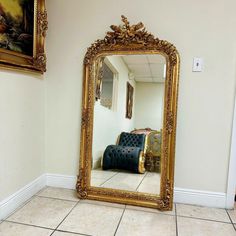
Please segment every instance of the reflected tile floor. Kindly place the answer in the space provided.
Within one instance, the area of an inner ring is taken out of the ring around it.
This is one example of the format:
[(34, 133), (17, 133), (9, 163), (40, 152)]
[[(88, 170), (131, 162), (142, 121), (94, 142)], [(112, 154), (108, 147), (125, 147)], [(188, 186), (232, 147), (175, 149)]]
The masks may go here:
[(81, 200), (77, 199), (75, 191), (66, 189), (47, 187), (38, 193), (29, 201), (7, 218), (0, 223), (0, 236), (72, 236), (81, 235), (94, 236), (98, 235), (105, 236), (119, 236), (186, 236), (236, 236), (235, 224), (236, 222), (236, 210), (230, 210), (210, 208), (179, 204), (175, 204), (173, 211), (167, 212), (161, 212), (157, 210), (147, 208), (101, 202), (88, 200)]
[(160, 193), (160, 173), (148, 172), (147, 172), (143, 174), (137, 174), (123, 171), (119, 170), (107, 170), (105, 171), (101, 169), (94, 169), (96, 170), (92, 170), (91, 183), (92, 186), (108, 188), (117, 189), (121, 189), (129, 191), (134, 191), (147, 193), (158, 194)]

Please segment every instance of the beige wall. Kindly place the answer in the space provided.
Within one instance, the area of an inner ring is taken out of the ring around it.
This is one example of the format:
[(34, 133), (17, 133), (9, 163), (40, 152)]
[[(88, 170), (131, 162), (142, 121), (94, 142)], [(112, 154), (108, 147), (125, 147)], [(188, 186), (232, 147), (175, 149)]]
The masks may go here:
[(143, 128), (149, 128), (160, 131), (162, 129), (163, 125), (163, 114), (164, 96), (165, 84), (163, 83), (149, 83), (140, 82), (136, 83), (136, 91), (135, 114), (135, 127), (136, 129)]
[[(134, 122), (135, 118), (133, 113), (132, 119), (128, 119), (124, 116), (126, 116), (126, 96), (127, 80), (131, 83), (135, 90), (135, 82), (129, 81), (128, 74), (128, 69), (120, 57), (107, 57), (110, 63), (117, 73), (117, 83), (116, 81), (117, 89), (117, 97), (115, 102), (115, 108), (112, 110), (106, 108), (101, 105), (99, 101), (95, 103), (94, 116), (94, 124), (93, 147), (93, 161), (100, 159), (105, 149), (108, 145), (115, 144), (117, 140), (119, 134), (124, 131), (129, 132), (134, 129)], [(134, 104), (135, 102), (135, 95), (134, 97)]]
[[(92, 1), (72, 0), (68, 1), (62, 0), (48, 0), (49, 29), (47, 41), (48, 47), (48, 71), (46, 75), (47, 79), (46, 126), (46, 171), (52, 173), (76, 175), (78, 171), (81, 110), (82, 71), (83, 58), (87, 47), (98, 38), (103, 38), (110, 24), (120, 24), (120, 15), (124, 14), (130, 19), (131, 23), (144, 22), (147, 29), (160, 38), (166, 39), (175, 44), (179, 51), (181, 59), (177, 134), (175, 185), (178, 187), (210, 191), (226, 192), (226, 188), (229, 154), (235, 80), (235, 41), (236, 35), (235, 31), (236, 19), (235, 13), (236, 3), (232, 0), (201, 1), (143, 0), (108, 0)], [(205, 62), (204, 73), (193, 73), (191, 69), (194, 56), (203, 57)]]
[(0, 201), (17, 191), (44, 173), (44, 91), (44, 81), (37, 76), (15, 72), (5, 71), (1, 69), (0, 76), (0, 156)]

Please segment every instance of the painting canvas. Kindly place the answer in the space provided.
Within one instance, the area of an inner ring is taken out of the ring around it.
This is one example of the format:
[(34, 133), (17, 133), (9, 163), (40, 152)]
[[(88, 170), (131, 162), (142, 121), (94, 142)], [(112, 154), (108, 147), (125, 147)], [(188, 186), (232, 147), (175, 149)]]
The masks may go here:
[(0, 0), (0, 48), (6, 49), (12, 51), (24, 54), (24, 55), (33, 56), (33, 52), (34, 20), (34, 0)]
[(132, 117), (133, 103), (133, 99), (134, 89), (128, 81), (127, 83), (127, 92), (126, 107), (126, 118), (131, 119)]

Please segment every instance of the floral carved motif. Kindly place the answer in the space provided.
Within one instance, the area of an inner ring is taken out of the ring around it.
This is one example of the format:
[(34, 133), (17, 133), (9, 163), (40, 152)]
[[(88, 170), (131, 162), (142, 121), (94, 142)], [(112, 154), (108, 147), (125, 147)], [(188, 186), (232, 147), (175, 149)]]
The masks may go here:
[(46, 54), (43, 52), (39, 53), (36, 55), (36, 58), (34, 58), (34, 62), (33, 62), (35, 67), (42, 72), (46, 72), (46, 60), (47, 62)]
[(85, 127), (86, 125), (89, 121), (88, 113), (88, 109), (84, 108), (82, 111), (82, 122), (81, 120), (82, 127)]
[(80, 176), (79, 174), (77, 182), (76, 187), (79, 197), (84, 199), (87, 198), (87, 192), (86, 187), (83, 187), (84, 179), (84, 171), (81, 167), (80, 172)]
[(167, 133), (170, 134), (172, 133), (174, 124), (174, 117), (172, 112), (170, 110), (167, 115), (167, 124), (166, 125)]
[(44, 11), (40, 12), (42, 11), (38, 11), (37, 19), (38, 27), (38, 32), (41, 36), (46, 37), (46, 32), (48, 29), (47, 13), (47, 12), (45, 9)]
[(151, 34), (147, 32), (142, 22), (134, 25), (130, 25), (130, 24), (126, 17), (122, 15), (122, 19), (123, 25), (117, 26), (113, 25), (109, 27), (113, 30), (108, 32), (103, 40), (98, 40), (94, 43), (92, 45), (88, 50), (84, 60), (84, 64), (89, 64), (98, 53), (109, 51), (133, 51), (138, 49), (141, 50), (152, 50), (161, 51), (168, 55), (171, 64), (174, 65), (177, 63), (177, 51), (175, 46), (164, 40), (159, 40), (161, 39), (156, 38)]

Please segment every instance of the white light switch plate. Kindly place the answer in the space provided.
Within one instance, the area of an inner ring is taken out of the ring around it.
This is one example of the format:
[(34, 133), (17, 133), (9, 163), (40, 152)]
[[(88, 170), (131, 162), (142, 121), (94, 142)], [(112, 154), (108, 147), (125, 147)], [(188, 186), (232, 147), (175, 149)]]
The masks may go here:
[(204, 59), (195, 57), (193, 60), (193, 66), (192, 71), (195, 72), (202, 72), (203, 66), (203, 60)]

